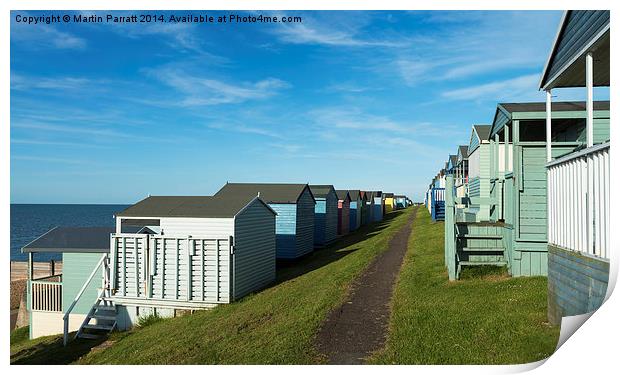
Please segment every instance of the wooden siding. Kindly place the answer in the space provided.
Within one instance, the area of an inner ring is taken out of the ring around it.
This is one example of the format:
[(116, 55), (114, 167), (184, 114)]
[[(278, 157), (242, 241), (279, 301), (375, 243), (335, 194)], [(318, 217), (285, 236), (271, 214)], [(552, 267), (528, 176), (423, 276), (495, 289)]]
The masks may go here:
[(270, 204), (269, 206), (277, 213), (276, 220), (276, 257), (284, 259), (292, 259), (296, 258), (296, 243), (295, 238), (296, 234), (297, 212), (297, 204)]
[(553, 53), (553, 58), (549, 65), (545, 79), (547, 80), (552, 78), (566, 66), (571, 60), (575, 58), (580, 51), (596, 37), (610, 22), (610, 10), (591, 11), (585, 10), (575, 10), (568, 13), (568, 18), (565, 22), (565, 26), (560, 36), (557, 44)]
[(604, 301), (609, 277), (609, 262), (602, 259), (584, 255), (577, 252), (570, 251), (557, 247), (549, 245), (548, 250), (549, 257), (548, 268), (548, 319), (553, 324), (560, 324), (562, 316), (572, 316), (592, 312), (599, 308)]
[[(338, 202), (338, 235), (345, 235), (349, 233), (349, 223), (350, 219), (349, 217), (350, 201), (348, 200), (344, 201), (340, 200)], [(372, 217), (371, 210), (369, 216)], [(369, 204), (369, 208), (373, 206)]]
[(160, 227), (164, 234), (162, 235), (174, 237), (185, 237), (189, 236), (200, 237), (227, 237), (233, 234), (234, 224), (234, 218), (160, 218)]
[(333, 191), (325, 198), (320, 198), (316, 199), (315, 212), (314, 235), (314, 245), (322, 246), (332, 241), (337, 238), (338, 216), (338, 199), (335, 193)]
[(309, 188), (306, 188), (297, 201), (296, 216), (296, 233), (295, 237), (296, 247), (295, 258), (300, 257), (313, 251), (314, 247), (314, 219), (315, 201), (311, 194)]
[(361, 200), (356, 200), (358, 201), (351, 201), (350, 205), (349, 216), (350, 219), (349, 224), (349, 230), (352, 231), (357, 230), (361, 225)]
[(469, 164), (468, 175), (470, 180), (477, 177), (480, 177), (480, 156), (481, 152), (479, 148), (474, 151), (474, 152), (470, 154), (468, 160)]
[(276, 261), (275, 215), (260, 202), (256, 200), (238, 215), (235, 220), (234, 255), (234, 267), (233, 294), (235, 299), (241, 298), (249, 293), (259, 290), (270, 284), (276, 278)]
[(155, 299), (165, 301), (192, 301), (216, 303), (226, 303), (230, 301), (230, 237), (220, 238), (174, 237), (155, 235), (116, 234), (112, 236), (112, 267), (114, 296), (142, 299)]
[[(63, 292), (62, 301), (63, 313), (69, 308), (82, 287), (101, 258), (103, 254), (71, 253), (63, 253), (63, 267), (62, 286)], [(72, 310), (72, 314), (87, 314), (96, 300), (98, 295), (98, 290), (102, 285), (102, 273), (101, 269), (96, 273), (78, 302)]]
[(384, 206), (382, 203), (382, 197), (374, 197), (373, 210), (373, 221), (381, 221), (383, 218), (383, 214)]

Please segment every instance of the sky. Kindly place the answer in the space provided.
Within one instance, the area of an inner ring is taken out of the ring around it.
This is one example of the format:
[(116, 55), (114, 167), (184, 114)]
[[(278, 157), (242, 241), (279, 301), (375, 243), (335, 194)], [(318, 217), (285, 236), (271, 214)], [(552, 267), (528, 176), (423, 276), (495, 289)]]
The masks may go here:
[[(303, 22), (291, 23), (72, 23), (28, 24), (16, 21), (17, 16), (81, 14), (77, 12), (11, 12), (11, 80), (10, 85), (11, 203), (133, 203), (149, 195), (211, 195), (227, 182), (277, 182), (331, 184), (338, 189), (380, 190), (406, 195), (419, 202), (432, 178), (460, 144), (468, 144), (471, 125), (491, 123), (498, 102), (545, 101), (537, 85), (562, 16), (560, 11), (465, 12), (461, 11), (323, 11), (233, 12), (240, 15), (300, 16)], [(584, 100), (585, 90), (557, 90), (556, 100)], [(129, 15), (141, 12), (101, 12), (80, 12), (84, 15)], [(230, 12), (190, 12), (196, 15), (227, 16)], [(190, 11), (157, 12), (156, 14), (184, 16)], [(595, 99), (608, 98), (608, 92), (596, 90)]]

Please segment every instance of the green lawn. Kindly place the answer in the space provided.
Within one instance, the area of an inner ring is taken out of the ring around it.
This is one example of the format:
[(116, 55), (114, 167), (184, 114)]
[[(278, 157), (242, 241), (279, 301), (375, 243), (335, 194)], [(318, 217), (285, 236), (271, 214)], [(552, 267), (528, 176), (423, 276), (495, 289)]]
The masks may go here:
[[(387, 242), (406, 222), (413, 209), (388, 214), (383, 222), (369, 225), (342, 239), (331, 247), (318, 251), (298, 262), (279, 268), (278, 280), (274, 286), (229, 305), (222, 305), (210, 311), (203, 311), (177, 318), (161, 320), (131, 332), (112, 336), (113, 344), (103, 349), (95, 349), (77, 362), (87, 364), (282, 364), (306, 364), (322, 362), (313, 346), (313, 341), (320, 325), (330, 310), (342, 303), (352, 282), (370, 263), (378, 254), (387, 249)], [(66, 350), (59, 345), (58, 338), (51, 338), (31, 352), (22, 348), (17, 356), (12, 348), (11, 362), (32, 363), (47, 359), (50, 353), (69, 362), (76, 360), (70, 350), (80, 343), (72, 343)]]
[(552, 354), (558, 341), (559, 327), (552, 328), (546, 323), (547, 281), (545, 277), (507, 278), (503, 270), (492, 267), (483, 270), (474, 268), (464, 271), (461, 281), (449, 282), (444, 266), (443, 237), (443, 222), (432, 223), (427, 210), (419, 209), (410, 240), (408, 252), (395, 290), (389, 335), (386, 348), (373, 356), (371, 363), (382, 364), (508, 364), (525, 363), (544, 359)]

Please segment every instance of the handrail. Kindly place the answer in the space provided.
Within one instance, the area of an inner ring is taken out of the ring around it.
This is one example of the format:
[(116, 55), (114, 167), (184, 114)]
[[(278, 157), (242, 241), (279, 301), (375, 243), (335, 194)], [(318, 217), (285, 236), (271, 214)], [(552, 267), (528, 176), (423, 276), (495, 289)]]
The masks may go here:
[(107, 254), (103, 254), (101, 258), (80, 290), (69, 307), (65, 313), (63, 317), (64, 324), (63, 331), (63, 345), (66, 346), (68, 341), (69, 317), (69, 315), (86, 289), (101, 266), (107, 257)]
[(573, 153), (570, 153), (547, 163), (546, 166), (548, 168), (560, 164), (564, 163), (571, 160), (579, 158), (584, 156), (610, 147), (610, 142), (606, 142), (604, 143), (598, 144), (581, 150)]

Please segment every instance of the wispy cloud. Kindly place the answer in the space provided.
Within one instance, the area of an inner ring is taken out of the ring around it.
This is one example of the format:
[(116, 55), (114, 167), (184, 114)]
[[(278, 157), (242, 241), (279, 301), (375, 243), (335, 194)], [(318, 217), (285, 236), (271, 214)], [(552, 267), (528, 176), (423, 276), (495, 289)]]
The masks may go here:
[[(15, 22), (15, 17), (16, 13), (12, 11), (11, 18), (11, 40), (15, 42), (19, 42), (23, 45), (33, 48), (46, 48), (69, 49), (82, 49), (86, 47), (87, 43), (86, 39), (77, 36), (68, 32), (58, 30), (55, 26), (42, 23), (35, 25)], [(19, 15), (27, 17), (31, 15), (25, 12), (20, 12)]]
[(92, 80), (86, 78), (76, 77), (60, 77), (56, 78), (24, 76), (17, 74), (11, 74), (11, 89), (16, 90), (46, 89), (53, 90), (72, 90), (81, 89), (94, 84)]
[(148, 70), (148, 74), (174, 89), (184, 96), (175, 103), (182, 106), (203, 106), (234, 103), (239, 103), (251, 100), (260, 100), (269, 98), (275, 96), (282, 90), (292, 86), (288, 83), (279, 79), (270, 77), (256, 82), (240, 82), (235, 84), (212, 78), (186, 73), (178, 69), (165, 68)]
[(442, 98), (453, 100), (475, 100), (483, 98), (493, 98), (494, 101), (505, 99), (514, 100), (521, 99), (524, 95), (528, 97), (532, 97), (532, 95), (537, 93), (536, 86), (539, 78), (539, 74), (529, 74), (510, 79), (496, 81), (479, 85), (472, 86), (446, 91), (441, 94)]
[[(364, 33), (363, 29), (369, 20), (362, 14), (355, 15), (350, 12), (334, 15), (328, 12), (324, 18), (319, 18), (317, 13), (311, 16), (307, 13), (303, 14), (303, 23), (278, 23), (275, 29), (273, 30), (281, 42), (293, 44), (308, 44), (341, 47), (401, 47), (405, 45), (409, 42), (403, 38), (389, 37), (372, 37)], [(282, 12), (274, 12), (275, 15), (282, 16)]]
[(92, 162), (81, 159), (71, 159), (51, 157), (28, 156), (24, 155), (11, 155), (11, 159), (17, 160), (38, 162), (70, 164), (82, 165), (87, 164), (93, 164)]
[(281, 134), (278, 133), (265, 128), (256, 127), (226, 123), (214, 123), (206, 126), (211, 129), (233, 132), (241, 133), (258, 135), (276, 138), (283, 138)]

